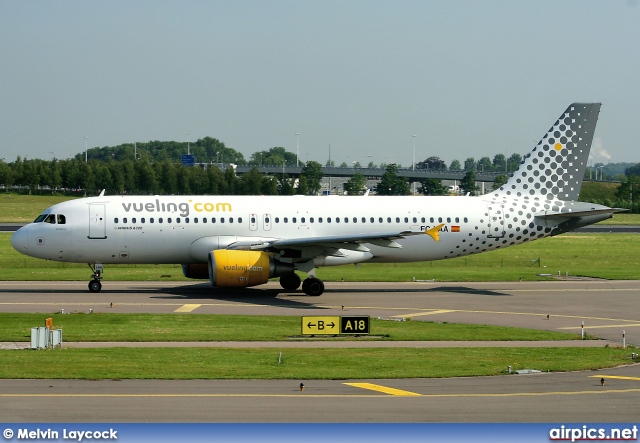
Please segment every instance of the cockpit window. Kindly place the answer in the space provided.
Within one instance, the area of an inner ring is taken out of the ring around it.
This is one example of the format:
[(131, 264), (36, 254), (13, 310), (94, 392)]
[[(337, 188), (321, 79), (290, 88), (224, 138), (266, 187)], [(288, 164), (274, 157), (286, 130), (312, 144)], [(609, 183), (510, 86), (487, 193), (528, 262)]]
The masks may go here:
[(66, 217), (64, 215), (60, 214), (58, 214), (57, 217), (57, 224), (65, 224), (66, 222)]
[(34, 221), (34, 223), (38, 223), (43, 221), (48, 214), (40, 214)]
[(55, 224), (55, 215), (53, 214), (48, 214), (44, 221), (46, 223)]

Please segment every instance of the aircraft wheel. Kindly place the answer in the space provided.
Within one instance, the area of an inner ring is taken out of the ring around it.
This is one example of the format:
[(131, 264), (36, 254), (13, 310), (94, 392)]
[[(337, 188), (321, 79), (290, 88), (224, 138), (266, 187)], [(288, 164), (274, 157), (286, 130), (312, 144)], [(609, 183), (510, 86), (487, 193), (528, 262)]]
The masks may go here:
[(95, 292), (99, 292), (101, 290), (102, 286), (101, 282), (97, 280), (92, 280), (94, 281), (90, 281), (88, 285), (89, 291), (95, 293)]
[(280, 285), (286, 290), (292, 291), (296, 290), (300, 287), (301, 281), (300, 277), (297, 274), (293, 273), (291, 274), (287, 274), (280, 277)]
[(303, 283), (303, 287), (302, 288), (305, 293), (310, 296), (320, 296), (324, 291), (324, 283), (320, 279), (311, 277), (306, 279)]

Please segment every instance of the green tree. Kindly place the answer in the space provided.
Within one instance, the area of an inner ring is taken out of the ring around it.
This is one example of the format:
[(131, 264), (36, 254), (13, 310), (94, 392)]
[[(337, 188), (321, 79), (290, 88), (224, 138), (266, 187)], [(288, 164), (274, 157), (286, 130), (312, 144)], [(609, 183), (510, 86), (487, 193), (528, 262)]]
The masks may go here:
[(461, 164), (459, 160), (455, 160), (455, 158), (451, 163), (449, 169), (451, 171), (458, 171), (462, 170)]
[(448, 188), (442, 184), (441, 180), (433, 178), (428, 178), (421, 181), (421, 187), (418, 191), (424, 195), (429, 195), (433, 196), (446, 195)]
[(475, 171), (476, 167), (476, 163), (474, 158), (472, 157), (470, 157), (466, 159), (464, 163), (464, 170), (467, 171)]
[(460, 182), (460, 188), (464, 195), (468, 194), (473, 197), (479, 189), (475, 181), (475, 175), (474, 171), (468, 171)]
[(490, 158), (485, 156), (481, 158), (478, 162), (477, 167), (477, 171), (484, 172), (490, 172), (494, 170), (492, 160), (491, 162)]
[(322, 167), (320, 163), (314, 161), (310, 161), (306, 163), (301, 172), (300, 179), (304, 178), (306, 181), (306, 185), (308, 190), (307, 194), (317, 194), (321, 188), (321, 182), (323, 175)]
[(616, 191), (616, 197), (622, 204), (624, 207), (631, 208), (639, 203), (640, 191), (640, 177), (636, 175), (631, 175), (625, 182), (621, 182)]
[(406, 179), (398, 176), (398, 167), (394, 164), (387, 165), (387, 168), (376, 188), (376, 193), (379, 195), (408, 195), (410, 192), (410, 188)]
[(363, 195), (366, 190), (366, 179), (363, 175), (357, 172), (344, 184), (344, 189), (348, 195)]
[(507, 160), (505, 155), (503, 154), (496, 154), (493, 159), (492, 164), (494, 170), (499, 171), (506, 171), (506, 162)]
[(520, 154), (515, 153), (510, 156), (508, 160), (507, 159), (508, 172), (512, 172), (516, 170), (519, 166), (522, 161), (522, 158)]
[(254, 166), (249, 172), (242, 175), (240, 179), (240, 188), (243, 195), (262, 195), (262, 181), (263, 177), (258, 168)]
[(493, 185), (493, 190), (497, 190), (498, 189), (505, 184), (508, 180), (508, 176), (504, 174), (500, 174), (495, 177)]

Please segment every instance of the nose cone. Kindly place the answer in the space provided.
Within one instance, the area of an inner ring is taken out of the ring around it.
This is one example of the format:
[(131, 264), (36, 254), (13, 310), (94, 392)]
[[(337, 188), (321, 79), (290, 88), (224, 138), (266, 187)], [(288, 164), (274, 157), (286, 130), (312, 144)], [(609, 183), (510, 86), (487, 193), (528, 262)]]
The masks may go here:
[(17, 230), (12, 236), (10, 241), (13, 248), (19, 252), (28, 255), (28, 230), (26, 226)]

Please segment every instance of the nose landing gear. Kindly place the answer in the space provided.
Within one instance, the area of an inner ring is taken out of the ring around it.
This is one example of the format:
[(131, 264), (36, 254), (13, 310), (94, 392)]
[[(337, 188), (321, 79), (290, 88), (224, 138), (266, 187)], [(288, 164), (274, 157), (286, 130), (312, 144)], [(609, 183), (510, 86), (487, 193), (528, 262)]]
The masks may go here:
[(102, 287), (101, 281), (102, 277), (101, 275), (103, 271), (103, 265), (98, 263), (93, 266), (88, 264), (90, 268), (91, 268), (93, 272), (91, 276), (92, 280), (88, 284), (88, 288), (90, 292), (94, 293), (100, 291)]

